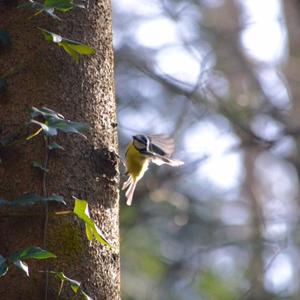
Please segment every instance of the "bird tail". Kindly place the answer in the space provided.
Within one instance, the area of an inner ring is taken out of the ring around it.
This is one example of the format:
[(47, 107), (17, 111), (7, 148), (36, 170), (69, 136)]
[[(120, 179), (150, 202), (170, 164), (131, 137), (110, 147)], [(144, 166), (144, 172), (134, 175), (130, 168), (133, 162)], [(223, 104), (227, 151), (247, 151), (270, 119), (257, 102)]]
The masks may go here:
[(132, 200), (134, 192), (136, 187), (137, 181), (130, 176), (124, 183), (122, 187), (122, 190), (127, 189), (125, 195), (127, 199), (126, 203), (129, 207), (132, 203)]

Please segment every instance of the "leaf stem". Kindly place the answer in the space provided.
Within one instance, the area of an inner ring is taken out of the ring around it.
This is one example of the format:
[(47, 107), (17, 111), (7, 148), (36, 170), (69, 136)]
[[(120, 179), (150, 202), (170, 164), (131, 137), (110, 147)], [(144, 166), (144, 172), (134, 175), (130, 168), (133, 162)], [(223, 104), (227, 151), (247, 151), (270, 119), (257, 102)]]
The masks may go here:
[[(45, 218), (44, 222), (43, 239), (43, 246), (45, 250), (47, 247), (47, 232), (49, 217), (49, 213), (48, 204), (49, 203), (45, 202)], [(46, 168), (47, 170), (48, 165), (49, 155), (48, 142), (49, 144), (48, 137), (44, 136), (44, 168)], [(47, 197), (47, 172), (43, 172), (42, 188), (44, 197)], [(47, 300), (48, 298), (48, 289), (49, 279), (48, 266), (46, 266), (45, 281), (45, 292), (44, 299)]]

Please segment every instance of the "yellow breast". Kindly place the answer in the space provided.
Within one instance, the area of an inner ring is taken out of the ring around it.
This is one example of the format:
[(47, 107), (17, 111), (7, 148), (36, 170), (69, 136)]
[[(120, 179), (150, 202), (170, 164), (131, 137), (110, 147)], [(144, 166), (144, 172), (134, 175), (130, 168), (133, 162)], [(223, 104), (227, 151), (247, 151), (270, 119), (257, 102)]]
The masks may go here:
[(143, 176), (146, 171), (148, 167), (149, 162), (148, 158), (140, 154), (140, 152), (134, 147), (132, 143), (128, 146), (126, 153), (126, 165), (127, 171), (134, 179), (138, 181)]

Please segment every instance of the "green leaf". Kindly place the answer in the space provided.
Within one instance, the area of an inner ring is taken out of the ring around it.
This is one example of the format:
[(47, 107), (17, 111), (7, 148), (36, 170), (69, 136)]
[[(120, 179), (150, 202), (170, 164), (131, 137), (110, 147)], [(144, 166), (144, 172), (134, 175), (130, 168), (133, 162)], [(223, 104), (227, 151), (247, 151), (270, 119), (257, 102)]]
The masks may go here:
[(54, 13), (55, 9), (52, 7), (47, 7), (44, 5), (36, 1), (30, 0), (26, 3), (23, 3), (17, 6), (20, 8), (29, 8), (33, 9), (37, 11), (34, 15), (35, 16), (40, 15), (38, 14), (44, 13), (49, 15), (55, 19), (62, 20)]
[(80, 289), (81, 282), (74, 280), (68, 277), (62, 272), (51, 272), (53, 273), (62, 281), (68, 281), (66, 282), (70, 283), (71, 287), (75, 294), (76, 292), (77, 294), (79, 287)]
[(53, 193), (53, 194), (47, 197), (43, 197), (43, 201), (53, 201), (61, 203), (65, 205), (66, 205), (66, 202), (64, 201), (64, 197), (60, 195)]
[(45, 119), (44, 123), (31, 118), (30, 122), (38, 125), (42, 128), (46, 135), (51, 136), (57, 135), (58, 131), (59, 130), (66, 133), (75, 133), (80, 135), (85, 138), (87, 137), (81, 133), (89, 128), (88, 124), (81, 122), (74, 122), (69, 120), (65, 120), (63, 116), (52, 110), (45, 107), (38, 109), (32, 106), (31, 113), (31, 117), (33, 118), (41, 116)]
[(64, 13), (69, 11), (76, 7), (83, 8), (85, 7), (82, 5), (74, 4), (72, 0), (45, 0), (44, 5), (46, 7), (57, 9), (59, 11), (64, 12)]
[(73, 40), (67, 39), (55, 33), (49, 31), (42, 28), (39, 28), (42, 32), (44, 36), (47, 41), (56, 43), (57, 45), (61, 47), (77, 62), (79, 61), (79, 55), (91, 55), (96, 53), (95, 49), (89, 46)]
[(5, 92), (5, 91), (7, 88), (7, 83), (6, 79), (2, 78), (0, 78), (0, 94)]
[(86, 123), (69, 121), (69, 120), (60, 119), (56, 119), (51, 117), (51, 118), (48, 119), (48, 125), (50, 128), (54, 128), (66, 133), (74, 133), (79, 134), (84, 137), (86, 137), (81, 133), (84, 131), (88, 129), (88, 125)]
[(84, 300), (92, 300), (94, 299), (89, 296), (81, 289), (80, 291), (82, 295)]
[(10, 257), (13, 262), (18, 260), (25, 259), (35, 259), (42, 260), (50, 258), (56, 258), (56, 254), (55, 256), (53, 253), (43, 249), (39, 247), (29, 247), (22, 250), (16, 252), (11, 255)]
[(84, 55), (91, 55), (96, 53), (95, 49), (91, 48), (91, 47), (86, 45), (79, 42), (78, 42), (71, 40), (63, 38), (63, 43), (68, 44), (70, 48), (71, 48), (78, 53)]
[(89, 241), (92, 241), (93, 237), (93, 230), (91, 225), (87, 223), (86, 222), (85, 227), (86, 235)]
[(11, 42), (10, 35), (7, 31), (3, 30), (0, 30), (0, 44), (4, 45), (2, 46), (6, 46), (6, 47), (11, 45)]
[(61, 150), (65, 150), (63, 146), (60, 145), (55, 142), (52, 142), (52, 143), (48, 145), (48, 149), (51, 150), (60, 149)]
[(24, 262), (20, 260), (14, 260), (13, 263), (16, 267), (25, 272), (28, 277), (29, 275), (29, 270), (28, 265)]
[(49, 169), (45, 168), (41, 163), (37, 161), (33, 161), (32, 164), (33, 167), (38, 168), (43, 171), (45, 172), (49, 172)]
[(62, 42), (61, 44), (60, 42), (60, 46), (63, 47), (64, 50), (78, 63), (79, 61), (79, 54), (74, 50), (70, 47), (69, 48), (69, 44), (67, 43)]
[(57, 112), (46, 107), (39, 108), (33, 107), (32, 106), (30, 110), (31, 112), (31, 117), (34, 118), (38, 116), (43, 116), (46, 120), (49, 117), (59, 118), (60, 119), (64, 119), (64, 116), (58, 113)]
[(29, 276), (29, 271), (28, 266), (24, 261), (23, 263), (22, 259), (33, 259), (42, 260), (50, 258), (56, 258), (56, 257), (53, 253), (46, 250), (42, 249), (39, 247), (29, 247), (19, 251), (13, 253), (10, 257), (11, 260), (16, 267), (22, 270), (26, 273), (27, 276)]
[[(38, 125), (41, 126), (41, 127), (46, 135), (49, 136), (53, 136), (57, 135), (57, 129), (50, 127), (46, 124), (35, 120), (30, 120), (30, 123), (33, 123)], [(30, 137), (32, 137), (31, 135)]]
[(18, 5), (18, 8), (32, 8), (38, 10), (44, 9), (43, 8), (44, 6), (40, 3), (36, 1), (30, 0), (27, 1), (29, 2), (22, 3)]
[(16, 199), (12, 201), (8, 201), (4, 199), (0, 199), (0, 206), (7, 205), (13, 206), (26, 205), (32, 205), (41, 202), (46, 202), (53, 201), (58, 202), (64, 204), (66, 204), (63, 196), (55, 194), (53, 194), (47, 197), (43, 197), (34, 193), (29, 193), (31, 194), (26, 194), (17, 198)]
[(109, 242), (101, 231), (90, 217), (89, 212), (87, 201), (76, 198), (75, 197), (75, 202), (74, 211), (73, 209), (74, 214), (85, 222), (87, 238), (90, 240), (92, 240), (94, 236), (98, 242), (111, 248), (113, 248)]
[(56, 34), (41, 28), (39, 28), (37, 29), (41, 30), (44, 36), (47, 41), (56, 43), (60, 43), (63, 39), (60, 35)]
[(38, 195), (34, 193), (30, 193), (32, 194), (27, 194), (23, 196), (19, 197), (15, 200), (14, 200), (12, 204), (13, 206), (18, 205), (25, 205), (34, 204), (40, 202), (46, 202), (53, 201), (58, 202), (64, 204), (66, 204), (62, 195), (53, 194), (47, 197), (43, 197)]
[(71, 288), (76, 295), (79, 290), (84, 297), (84, 299), (89, 300), (94, 300), (86, 294), (81, 288), (81, 282), (78, 281), (70, 278), (66, 276), (63, 272), (58, 272), (50, 271), (50, 273), (55, 275), (57, 278), (63, 282), (65, 281), (69, 283), (71, 287)]
[(6, 263), (6, 259), (1, 255), (0, 256), (0, 277), (4, 276), (7, 272), (8, 271), (8, 267)]

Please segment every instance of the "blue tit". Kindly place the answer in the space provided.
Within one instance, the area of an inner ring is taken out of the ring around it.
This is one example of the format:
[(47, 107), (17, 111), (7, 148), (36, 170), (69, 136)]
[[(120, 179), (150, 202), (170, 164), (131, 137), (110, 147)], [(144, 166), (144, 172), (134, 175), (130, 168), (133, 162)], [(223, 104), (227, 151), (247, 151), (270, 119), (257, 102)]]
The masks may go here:
[(129, 144), (126, 151), (125, 156), (126, 173), (129, 177), (124, 183), (122, 189), (127, 189), (126, 193), (125, 193), (127, 200), (126, 204), (130, 206), (131, 205), (133, 196), (137, 183), (143, 176), (147, 170), (150, 162), (152, 162), (158, 165), (167, 164), (171, 166), (179, 166), (183, 164), (183, 162), (179, 160), (172, 159), (170, 158), (174, 150), (174, 143), (173, 139), (166, 137), (162, 135), (135, 135), (132, 140)]

